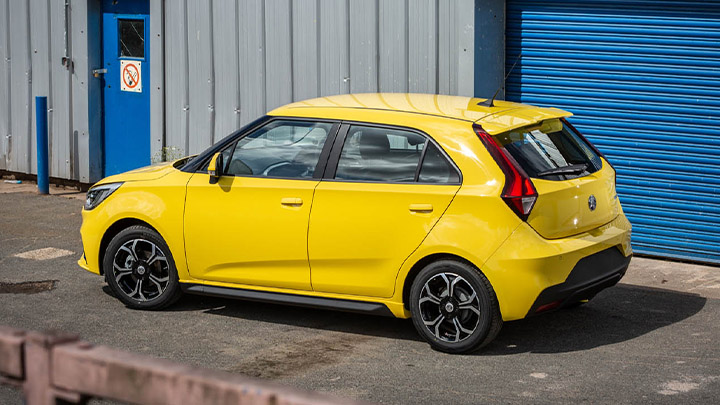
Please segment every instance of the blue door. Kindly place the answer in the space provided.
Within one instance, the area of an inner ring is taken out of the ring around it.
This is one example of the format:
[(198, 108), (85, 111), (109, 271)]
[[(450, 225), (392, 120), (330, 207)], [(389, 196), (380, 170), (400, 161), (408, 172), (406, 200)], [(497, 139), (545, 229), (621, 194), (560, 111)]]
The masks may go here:
[(114, 1), (107, 0), (103, 1), (103, 63), (106, 70), (104, 77), (104, 175), (108, 176), (150, 164), (150, 73), (149, 37), (149, 6), (147, 0)]

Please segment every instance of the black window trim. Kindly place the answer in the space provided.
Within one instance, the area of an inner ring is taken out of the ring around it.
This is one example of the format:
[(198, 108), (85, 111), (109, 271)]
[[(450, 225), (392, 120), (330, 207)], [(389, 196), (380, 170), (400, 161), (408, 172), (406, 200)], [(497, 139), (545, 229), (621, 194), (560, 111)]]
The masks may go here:
[[(322, 180), (334, 182), (390, 184), (407, 185), (419, 184), (426, 185), (462, 185), (463, 177), (462, 172), (457, 165), (441, 146), (428, 134), (415, 128), (396, 125), (357, 121), (343, 120), (333, 145)], [(417, 134), (425, 138), (427, 142), (434, 144), (440, 152), (440, 153), (457, 173), (460, 181), (454, 182), (441, 183), (435, 182), (419, 182), (419, 176), (428, 146), (424, 147), (416, 169), (414, 182), (385, 181), (357, 180), (335, 179), (335, 177), (340, 158), (350, 127), (355, 126), (369, 127), (394, 130), (399, 130)]]
[[(181, 171), (191, 173), (207, 173), (201, 170), (214, 155), (258, 129), (275, 121), (295, 121), (332, 123), (333, 125), (323, 147), (315, 170), (312, 178), (296, 178), (249, 176), (231, 176), (236, 177), (266, 178), (273, 179), (325, 181), (337, 182), (411, 185), (415, 184), (430, 185), (463, 185), (463, 173), (454, 161), (433, 137), (422, 131), (415, 128), (397, 125), (385, 124), (361, 121), (332, 119), (333, 118), (311, 117), (276, 116), (266, 115), (261, 117), (232, 133), (198, 155), (182, 167)], [(363, 126), (412, 132), (422, 136), (437, 147), (440, 153), (457, 173), (459, 182), (438, 183), (434, 182), (419, 182), (419, 174), (424, 160), (427, 147), (424, 148), (416, 170), (415, 182), (405, 182), (354, 180), (334, 179), (340, 157), (349, 129), (353, 125)]]

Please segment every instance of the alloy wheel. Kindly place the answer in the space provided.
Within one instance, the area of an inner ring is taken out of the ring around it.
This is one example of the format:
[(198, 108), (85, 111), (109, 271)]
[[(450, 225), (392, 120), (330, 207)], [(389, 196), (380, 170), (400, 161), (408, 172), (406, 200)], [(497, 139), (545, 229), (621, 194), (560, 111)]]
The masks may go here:
[(169, 284), (170, 278), (169, 264), (165, 255), (157, 245), (150, 241), (143, 239), (130, 239), (118, 248), (113, 259), (113, 274), (116, 284), (125, 295), (137, 301), (148, 301), (156, 298), (163, 294)]
[(418, 302), (422, 320), (426, 327), (436, 338), (446, 342), (456, 343), (465, 340), (475, 332), (480, 322), (480, 301), (472, 285), (465, 278), (453, 273), (439, 273), (430, 278), (423, 286)]

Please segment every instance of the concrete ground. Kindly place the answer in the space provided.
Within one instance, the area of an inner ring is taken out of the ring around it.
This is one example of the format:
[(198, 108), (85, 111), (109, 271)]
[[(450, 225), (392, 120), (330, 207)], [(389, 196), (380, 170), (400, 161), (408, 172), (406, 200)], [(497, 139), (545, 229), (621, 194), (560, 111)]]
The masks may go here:
[[(525, 320), (506, 323), (497, 339), (482, 352), (474, 355), (447, 355), (434, 351), (418, 338), (411, 321), (194, 296), (189, 296), (162, 313), (129, 310), (111, 295), (102, 278), (83, 271), (75, 264), (82, 250), (79, 232), (83, 194), (56, 188), (54, 196), (33, 195), (33, 185), (0, 184), (0, 324), (34, 330), (57, 329), (81, 335), (90, 342), (192, 364), (274, 380), (297, 387), (388, 404), (475, 403), (566, 403), (589, 402), (616, 403), (656, 402), (661, 403), (720, 403), (720, 268), (636, 258), (621, 284), (602, 293), (587, 305)], [(0, 404), (21, 403), (18, 392), (0, 387)], [(52, 281), (38, 286), (13, 287), (9, 283)]]

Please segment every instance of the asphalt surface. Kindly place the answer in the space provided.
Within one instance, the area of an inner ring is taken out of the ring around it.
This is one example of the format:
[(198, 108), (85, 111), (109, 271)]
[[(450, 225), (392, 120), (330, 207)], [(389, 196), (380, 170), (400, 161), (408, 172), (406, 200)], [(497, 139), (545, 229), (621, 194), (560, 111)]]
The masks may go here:
[[(0, 284), (0, 324), (35, 330), (53, 329), (76, 333), (90, 342), (200, 366), (269, 379), (300, 388), (322, 391), (342, 396), (389, 404), (476, 403), (566, 403), (589, 402), (612, 403), (720, 403), (720, 269), (636, 258), (624, 283), (605, 291), (583, 307), (505, 324), (498, 338), (481, 353), (470, 355), (448, 355), (436, 352), (418, 338), (411, 321), (194, 296), (187, 296), (172, 308), (159, 312), (129, 310), (113, 297), (101, 278), (83, 271), (75, 264), (82, 250), (79, 234), (81, 200), (54, 196), (39, 196), (25, 192), (3, 193), (0, 188)], [(13, 256), (42, 248), (69, 250), (71, 255), (41, 260), (62, 250), (45, 251), (40, 259)], [(0, 404), (21, 403), (15, 390), (0, 387)], [(12, 287), (14, 283), (52, 280), (37, 292), (26, 288)]]

